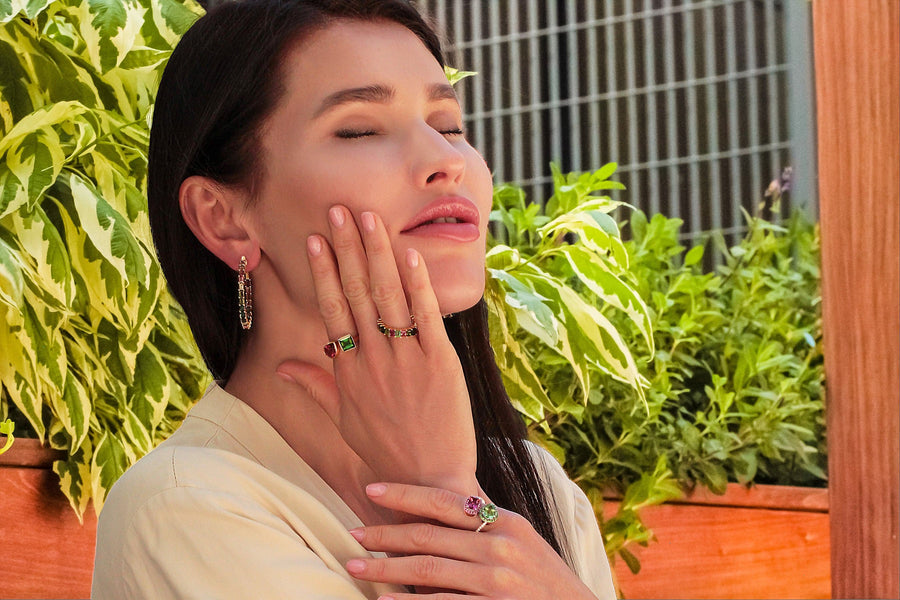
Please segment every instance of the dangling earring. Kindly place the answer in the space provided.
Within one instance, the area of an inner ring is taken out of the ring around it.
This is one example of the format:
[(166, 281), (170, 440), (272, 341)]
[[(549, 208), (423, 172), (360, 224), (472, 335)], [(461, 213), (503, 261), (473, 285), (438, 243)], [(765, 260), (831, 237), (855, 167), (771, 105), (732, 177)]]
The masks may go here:
[(241, 256), (238, 275), (238, 305), (240, 322), (244, 330), (248, 330), (252, 327), (253, 310), (252, 283), (246, 269), (247, 264), (247, 260), (245, 256)]

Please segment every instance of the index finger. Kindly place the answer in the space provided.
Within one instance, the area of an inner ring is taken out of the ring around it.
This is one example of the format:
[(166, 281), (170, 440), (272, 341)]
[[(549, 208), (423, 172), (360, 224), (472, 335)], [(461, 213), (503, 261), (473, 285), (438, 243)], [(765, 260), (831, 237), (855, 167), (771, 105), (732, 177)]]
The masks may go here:
[[(478, 515), (468, 515), (465, 509), (468, 498), (445, 489), (397, 483), (375, 483), (366, 487), (366, 493), (371, 500), (381, 506), (409, 514), (440, 522), (455, 528), (475, 530), (483, 521)], [(473, 490), (474, 495), (479, 490)], [(490, 503), (485, 498), (484, 503)]]

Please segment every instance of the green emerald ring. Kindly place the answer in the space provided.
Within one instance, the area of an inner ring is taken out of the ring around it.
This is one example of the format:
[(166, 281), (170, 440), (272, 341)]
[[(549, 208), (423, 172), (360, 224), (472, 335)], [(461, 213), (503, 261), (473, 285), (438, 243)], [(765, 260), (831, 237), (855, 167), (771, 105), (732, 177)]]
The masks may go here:
[(346, 352), (354, 349), (358, 347), (356, 342), (352, 334), (348, 334), (326, 344), (323, 348), (324, 353), (330, 358), (334, 358), (341, 352)]
[(496, 505), (490, 503), (482, 505), (477, 513), (482, 522), (480, 526), (476, 530), (476, 532), (481, 532), (486, 525), (496, 522), (499, 516), (499, 510)]

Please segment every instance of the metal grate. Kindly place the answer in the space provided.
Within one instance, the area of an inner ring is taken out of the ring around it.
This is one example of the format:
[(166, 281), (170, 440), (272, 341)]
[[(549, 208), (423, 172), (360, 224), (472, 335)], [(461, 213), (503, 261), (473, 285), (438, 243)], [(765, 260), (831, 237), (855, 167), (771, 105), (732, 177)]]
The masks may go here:
[(620, 164), (619, 177), (629, 188), (622, 198), (648, 212), (683, 218), (690, 236), (715, 228), (738, 234), (743, 228), (742, 206), (752, 212), (767, 186), (788, 164), (794, 167), (793, 197), (815, 210), (813, 117), (808, 0), (427, 0), (419, 3), (446, 35), (449, 64), (480, 73), (460, 84), (472, 142), (482, 150), (497, 180), (521, 183), (536, 202), (547, 198), (551, 190), (549, 162), (558, 161), (564, 170), (589, 170), (613, 160)]

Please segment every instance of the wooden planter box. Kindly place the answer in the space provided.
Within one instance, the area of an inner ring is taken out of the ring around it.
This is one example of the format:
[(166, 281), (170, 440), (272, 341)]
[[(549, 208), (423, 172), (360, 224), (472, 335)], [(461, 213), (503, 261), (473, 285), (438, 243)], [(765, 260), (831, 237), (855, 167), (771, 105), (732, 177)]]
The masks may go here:
[(95, 546), (97, 518), (92, 508), (86, 514), (81, 525), (68, 501), (59, 490), (58, 478), (51, 470), (52, 463), (59, 457), (58, 453), (41, 447), (37, 440), (17, 438), (9, 451), (0, 456), (0, 575), (0, 598), (89, 598)]
[[(639, 575), (632, 574), (622, 560), (615, 565), (616, 579), (624, 598), (827, 598), (831, 596), (828, 491), (824, 489), (777, 486), (757, 486), (751, 489), (731, 484), (723, 497), (701, 491), (679, 501), (645, 509), (641, 514), (658, 539), (647, 547), (633, 550), (643, 566)], [(0, 456), (0, 579), (0, 597), (23, 598), (89, 598), (97, 520), (93, 509), (87, 512), (82, 526), (59, 489), (57, 479), (50, 468), (57, 455), (39, 446), (36, 440), (17, 439), (10, 451)], [(616, 501), (608, 501), (604, 509), (609, 517), (616, 511)]]
[[(623, 561), (616, 561), (614, 571), (623, 597), (629, 599), (654, 598), (831, 598), (830, 556), (830, 536), (827, 489), (763, 485), (749, 489), (732, 483), (723, 497), (702, 490), (681, 500), (645, 509), (641, 513), (644, 521), (658, 539), (647, 547), (637, 547), (634, 552), (641, 562), (641, 572), (635, 576)], [(616, 502), (606, 502), (604, 512), (608, 517), (615, 513)]]

